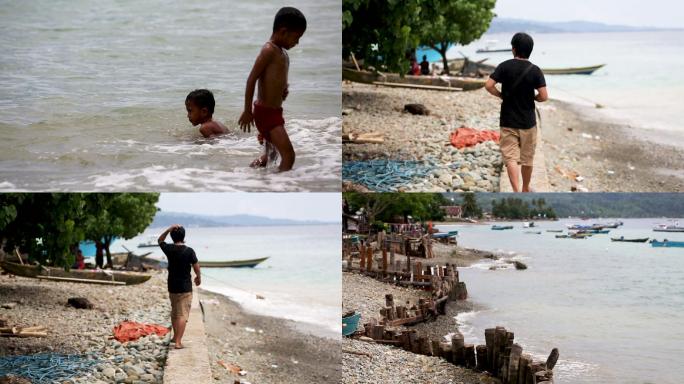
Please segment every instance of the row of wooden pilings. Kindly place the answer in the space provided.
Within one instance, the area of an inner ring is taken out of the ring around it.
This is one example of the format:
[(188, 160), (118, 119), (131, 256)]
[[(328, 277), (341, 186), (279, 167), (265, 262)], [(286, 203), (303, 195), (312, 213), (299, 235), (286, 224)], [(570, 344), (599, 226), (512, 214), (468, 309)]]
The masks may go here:
[(464, 336), (457, 332), (453, 335), (450, 342), (429, 339), (427, 336), (420, 336), (416, 330), (392, 330), (388, 324), (379, 324), (371, 318), (371, 322), (364, 324), (365, 330), (365, 336), (371, 338), (376, 343), (392, 345), (417, 354), (440, 357), (453, 364), (483, 372), (488, 372), (493, 376), (499, 378), (503, 384), (522, 384), (553, 383), (553, 369), (557, 361), (559, 354), (557, 349), (553, 349), (546, 362), (534, 361), (530, 354), (524, 354), (521, 346), (513, 342), (514, 334), (503, 327), (490, 328), (485, 330), (485, 345), (464, 344)]

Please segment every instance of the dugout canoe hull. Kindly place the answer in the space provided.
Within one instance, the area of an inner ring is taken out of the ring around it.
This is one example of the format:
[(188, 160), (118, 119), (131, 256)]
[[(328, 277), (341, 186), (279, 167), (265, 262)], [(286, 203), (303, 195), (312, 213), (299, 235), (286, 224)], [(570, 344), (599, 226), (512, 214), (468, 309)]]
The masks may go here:
[(464, 91), (476, 90), (484, 87), (485, 79), (480, 79), (445, 76), (438, 77), (405, 75), (403, 77), (395, 73), (381, 73), (365, 71), (359, 71), (346, 68), (342, 69), (342, 78), (349, 81), (367, 84), (372, 84), (375, 82), (383, 82), (401, 84), (460, 88)]
[[(46, 267), (35, 265), (23, 265), (6, 261), (0, 263), (0, 267), (9, 273), (19, 276), (31, 278), (52, 277), (98, 281), (107, 282), (122, 282), (126, 285), (134, 285), (144, 283), (150, 279), (152, 275), (129, 272), (109, 271), (106, 272), (91, 270), (74, 270), (66, 271), (60, 268)], [(93, 283), (89, 281), (83, 281), (83, 283)]]

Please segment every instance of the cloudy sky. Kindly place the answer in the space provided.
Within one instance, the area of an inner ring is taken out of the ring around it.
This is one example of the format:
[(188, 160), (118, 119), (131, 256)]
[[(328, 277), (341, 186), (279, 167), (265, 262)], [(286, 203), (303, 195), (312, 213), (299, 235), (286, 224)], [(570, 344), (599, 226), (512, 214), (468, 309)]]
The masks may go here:
[(614, 24), (636, 26), (648, 26), (666, 28), (684, 28), (684, 1), (678, 0), (651, 0), (647, 1), (639, 0), (497, 0), (495, 12), (499, 17), (514, 18), (543, 21), (574, 21), (579, 20), (600, 22), (608, 24)]
[(166, 212), (182, 212), (206, 215), (224, 215), (247, 214), (263, 216), (274, 218), (281, 218), (301, 220), (317, 220), (331, 222), (341, 222), (341, 193), (235, 193), (161, 193), (157, 206)]

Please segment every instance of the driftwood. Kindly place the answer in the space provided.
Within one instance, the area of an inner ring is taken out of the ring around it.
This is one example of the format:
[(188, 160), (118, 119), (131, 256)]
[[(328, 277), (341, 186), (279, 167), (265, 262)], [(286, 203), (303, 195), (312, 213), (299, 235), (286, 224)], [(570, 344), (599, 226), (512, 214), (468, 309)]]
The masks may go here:
[(372, 355), (368, 353), (364, 352), (351, 350), (347, 349), (343, 349), (342, 352), (345, 353), (358, 355), (367, 356), (372, 359)]
[(0, 328), (0, 336), (5, 337), (43, 337), (47, 336), (47, 328), (43, 326), (34, 326), (32, 327), (8, 327)]

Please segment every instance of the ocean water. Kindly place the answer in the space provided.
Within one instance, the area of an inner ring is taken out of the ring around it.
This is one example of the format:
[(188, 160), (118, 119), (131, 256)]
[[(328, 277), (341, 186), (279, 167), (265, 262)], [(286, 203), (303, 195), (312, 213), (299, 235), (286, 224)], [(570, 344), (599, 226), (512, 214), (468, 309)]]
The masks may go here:
[[(312, 325), (316, 334), (339, 338), (341, 310), (341, 276), (339, 266), (339, 256), (341, 252), (341, 225), (322, 225), (318, 226), (289, 226), (186, 228), (186, 244), (194, 249), (199, 260), (216, 261), (248, 259), (270, 257), (255, 268), (203, 268), (201, 288), (227, 296), (240, 304), (248, 311), (274, 317), (285, 318)], [(151, 228), (135, 238), (116, 242), (110, 249), (114, 252), (122, 250), (124, 246), (138, 254), (153, 251), (152, 257), (166, 259), (159, 248), (137, 248), (138, 244), (157, 238), (164, 228)], [(256, 299), (257, 294), (264, 296), (264, 300)]]
[[(28, 2), (0, 2), (0, 129), (0, 190), (104, 191), (109, 190), (164, 191), (271, 191), (339, 191), (341, 159), (340, 79), (341, 7), (340, 0), (302, 0), (288, 3), (272, 0), (253, 2), (225, 1), (181, 2), (114, 0), (97, 2), (36, 0)], [(294, 171), (277, 175), (274, 169), (254, 170), (247, 166), (260, 152), (255, 130), (243, 134), (237, 123), (243, 107), (245, 82), (261, 46), (269, 39), (275, 14), (284, 5), (296, 5), (307, 16), (308, 28), (299, 45), (290, 50), (290, 94), (284, 105), (286, 126), (297, 155)], [(187, 94), (198, 87), (212, 89), (217, 103), (214, 118), (226, 124), (231, 133), (220, 138), (205, 140), (187, 120), (184, 102)]]
[(610, 237), (645, 237), (684, 241), (684, 233), (652, 232), (651, 227), (667, 221), (663, 219), (626, 219), (623, 226), (603, 235), (595, 235), (587, 240), (555, 239), (556, 233), (546, 233), (546, 229), (565, 229), (565, 224), (594, 222), (563, 220), (556, 222), (539, 222), (542, 235), (524, 234), (521, 222), (512, 223), (514, 230), (492, 231), (489, 225), (439, 225), (440, 231), (459, 229), (459, 245), (498, 252), (526, 264), (529, 268), (521, 272), (512, 268), (489, 271), (490, 266), (503, 264), (497, 261), (485, 260), (468, 268), (460, 268), (460, 277), (468, 286), (469, 300), (475, 303), (476, 311), (460, 314), (457, 319), (468, 343), (484, 343), (484, 329), (501, 325), (514, 332), (516, 342), (523, 346), (523, 350), (544, 361), (553, 347), (559, 348), (560, 359), (555, 369), (556, 382), (570, 384), (627, 383), (681, 383), (684, 372), (680, 359), (684, 353), (684, 250), (680, 248), (654, 248), (648, 243), (611, 242)]
[[(684, 146), (684, 128), (681, 123), (684, 118), (684, 111), (681, 107), (681, 101), (684, 96), (684, 74), (681, 70), (684, 65), (684, 31), (627, 32), (613, 33), (572, 33), (532, 34), (535, 44), (530, 60), (542, 68), (556, 68), (579, 67), (607, 64), (590, 76), (574, 75), (546, 75), (549, 97), (593, 107), (597, 102), (606, 108), (594, 110), (599, 118), (603, 118), (630, 126), (636, 135), (641, 135), (655, 141)], [(488, 58), (487, 63), (495, 65), (512, 57), (511, 53), (489, 53), (477, 54), (476, 50), (485, 46), (488, 40), (498, 40), (492, 48), (510, 48), (510, 41), (513, 34), (489, 34), (465, 47), (452, 47), (447, 54), (448, 57), (461, 57), (459, 50), (474, 60)]]

